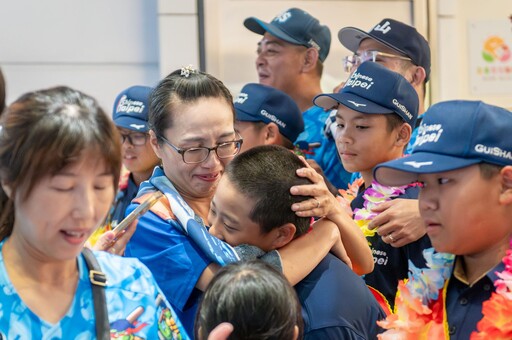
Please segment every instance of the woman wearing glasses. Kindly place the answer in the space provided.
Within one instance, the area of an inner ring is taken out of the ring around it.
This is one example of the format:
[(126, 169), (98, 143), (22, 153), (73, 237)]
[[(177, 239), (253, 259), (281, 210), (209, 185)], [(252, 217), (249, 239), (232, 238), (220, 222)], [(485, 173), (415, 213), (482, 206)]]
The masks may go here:
[[(126, 247), (125, 255), (138, 258), (149, 267), (167, 298), (176, 311), (186, 330), (192, 335), (195, 315), (200, 297), (216, 271), (223, 265), (240, 260), (238, 253), (228, 245), (208, 233), (207, 228), (208, 215), (211, 201), (226, 165), (239, 151), (243, 141), (234, 128), (235, 113), (231, 94), (221, 81), (209, 75), (187, 67), (170, 74), (157, 85), (150, 98), (150, 143), (163, 164), (156, 168), (149, 181), (142, 184), (134, 204), (127, 208), (128, 213), (158, 190), (165, 195), (147, 213), (140, 217), (135, 233)], [(287, 250), (280, 250), (284, 273), (293, 284), (308, 274), (320, 261), (339, 238), (339, 231), (333, 223), (313, 229), (312, 236), (292, 242), (296, 248), (292, 259)], [(299, 242), (308, 242), (309, 247)], [(290, 268), (299, 268), (299, 273)], [(298, 250), (303, 256), (297, 255)]]

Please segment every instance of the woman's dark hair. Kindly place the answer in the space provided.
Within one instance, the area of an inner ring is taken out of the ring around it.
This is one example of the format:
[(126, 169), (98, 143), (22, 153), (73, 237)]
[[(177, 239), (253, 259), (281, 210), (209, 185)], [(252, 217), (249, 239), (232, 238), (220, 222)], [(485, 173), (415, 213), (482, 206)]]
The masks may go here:
[(297, 176), (296, 170), (305, 167), (301, 160), (291, 151), (281, 146), (273, 145), (266, 145), (252, 148), (238, 155), (226, 166), (225, 175), (240, 193), (254, 202), (254, 206), (250, 216), (251, 220), (260, 225), (262, 232), (266, 233), (289, 222), (296, 226), (296, 236), (303, 235), (310, 228), (310, 218), (297, 216), (291, 208), (292, 204), (303, 201), (311, 197), (292, 195), (290, 191), (291, 186), (299, 185), (312, 184), (308, 179)]
[(8, 186), (11, 192), (9, 197), (2, 188), (0, 192), (0, 241), (11, 234), (14, 221), (14, 212), (13, 199), (17, 194), (22, 201), (27, 199), (35, 185), (46, 176), (52, 176), (76, 160), (84, 150), (93, 150), (99, 159), (103, 160), (114, 177), (113, 188), (117, 190), (121, 167), (121, 151), (120, 140), (117, 130), (111, 120), (92, 98), (76, 90), (66, 87), (57, 87), (24, 94), (8, 107), (2, 117), (0, 135), (0, 177), (2, 184)]
[(229, 322), (234, 326), (234, 330), (228, 339), (265, 339), (294, 340), (295, 326), (299, 328), (299, 338), (302, 338), (303, 324), (300, 304), (293, 288), (283, 275), (261, 260), (250, 261), (231, 264), (220, 269), (207, 288), (200, 303), (195, 323), (195, 339), (207, 339), (208, 334), (219, 324), (223, 322)]
[(202, 98), (223, 98), (231, 108), (233, 115), (233, 123), (235, 120), (235, 113), (232, 95), (221, 81), (209, 74), (188, 68), (183, 68), (173, 72), (160, 81), (152, 92), (150, 97), (149, 118), (149, 125), (157, 137), (164, 136), (164, 130), (173, 127), (173, 120), (178, 105), (192, 103)]

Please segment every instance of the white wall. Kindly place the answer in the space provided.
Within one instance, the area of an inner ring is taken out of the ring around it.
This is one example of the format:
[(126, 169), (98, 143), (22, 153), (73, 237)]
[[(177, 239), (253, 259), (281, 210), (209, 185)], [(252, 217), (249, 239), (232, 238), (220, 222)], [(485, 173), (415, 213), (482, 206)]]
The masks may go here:
[[(470, 50), (470, 43), (475, 41), (476, 37), (469, 34), (469, 22), (485, 20), (491, 22), (498, 21), (508, 23), (508, 32), (507, 41), (512, 51), (512, 22), (509, 18), (512, 14), (512, 0), (439, 0), (431, 2), (431, 32), (430, 41), (434, 58), (434, 75), (432, 81), (432, 92), (433, 102), (454, 99), (483, 100), (488, 103), (512, 109), (512, 87), (491, 89), (489, 93), (475, 93), (470, 87), (470, 58), (482, 52), (478, 50)], [(512, 70), (512, 58), (507, 63)], [(509, 77), (512, 79), (512, 72)]]
[[(15, 0), (0, 0), (0, 64), (7, 81), (8, 103), (26, 91), (63, 84), (73, 86), (96, 97), (108, 112), (117, 93), (126, 87), (136, 84), (154, 85), (159, 79), (175, 69), (188, 64), (199, 65), (198, 22), (196, 0)], [(512, 108), (512, 87), (508, 94), (492, 95), (473, 95), (469, 87), (468, 21), (482, 19), (503, 20), (512, 14), (512, 0), (295, 0), (204, 0), (206, 17), (206, 70), (221, 78), (236, 93), (244, 83), (256, 81), (254, 63), (256, 44), (260, 37), (244, 28), (243, 21), (248, 15), (270, 20), (281, 10), (294, 6), (306, 9), (330, 27), (333, 35), (331, 51), (326, 63), (323, 87), (326, 92), (346, 76), (342, 70), (341, 58), (349, 52), (343, 49), (336, 36), (339, 28), (350, 25), (368, 30), (383, 17), (391, 17), (414, 24), (430, 41), (433, 54), (432, 77), (432, 102), (451, 99), (481, 99), (494, 104)]]
[(38, 1), (34, 0), (0, 0), (0, 62), (7, 84), (7, 101), (11, 102), (21, 94), (32, 90), (59, 85), (68, 85), (81, 90), (97, 98), (104, 109), (110, 113), (115, 96), (123, 89), (135, 84), (152, 85), (159, 80), (158, 34), (157, 27), (157, 0), (89, 0), (85, 1), (51, 0)]

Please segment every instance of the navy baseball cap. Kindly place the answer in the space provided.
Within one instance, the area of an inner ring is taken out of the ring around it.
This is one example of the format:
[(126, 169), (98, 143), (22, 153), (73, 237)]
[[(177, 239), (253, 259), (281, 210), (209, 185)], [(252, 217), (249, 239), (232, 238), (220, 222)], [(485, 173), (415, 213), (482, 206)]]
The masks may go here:
[(113, 106), (113, 120), (116, 126), (139, 132), (147, 132), (149, 129), (148, 123), (149, 103), (149, 97), (153, 89), (151, 87), (143, 86), (133, 86), (124, 90), (117, 96)]
[(236, 120), (241, 121), (254, 122), (275, 123), (279, 128), (280, 133), (294, 143), (300, 133), (304, 131), (304, 123), (301, 111), (292, 98), (285, 93), (272, 87), (259, 84), (252, 83), (244, 86), (239, 94), (234, 101), (234, 105), (236, 113)]
[(304, 10), (296, 8), (291, 8), (276, 16), (269, 24), (254, 17), (250, 17), (244, 20), (244, 26), (252, 32), (262, 35), (267, 32), (276, 37), (292, 44), (316, 48), (319, 53), (319, 59), (323, 62), (327, 58), (330, 49), (331, 37), (330, 29), (326, 26), (320, 24), (319, 20), (312, 16)]
[(429, 45), (425, 38), (413, 27), (399, 21), (393, 19), (385, 18), (368, 32), (362, 30), (354, 27), (346, 27), (341, 29), (338, 33), (339, 41), (349, 50), (356, 53), (362, 40), (368, 38), (373, 39), (410, 58), (415, 65), (423, 67), (426, 72), (426, 82), (429, 78), (431, 67), (431, 54)]
[(338, 103), (358, 112), (369, 114), (390, 114), (394, 113), (401, 117), (405, 122), (414, 127), (418, 115), (419, 101), (417, 93), (410, 83), (401, 75), (377, 63), (368, 61), (363, 63), (354, 71), (341, 90), (337, 93), (317, 95), (313, 100), (314, 104), (327, 110), (337, 107)]
[(374, 178), (383, 185), (397, 186), (416, 182), (419, 174), (436, 173), (454, 170), (480, 163), (488, 163), (501, 166), (512, 165), (512, 140), (509, 133), (512, 129), (512, 112), (505, 109), (478, 101), (466, 101), (461, 100), (441, 102), (432, 106), (425, 112), (411, 156), (383, 163), (377, 166), (374, 171)]

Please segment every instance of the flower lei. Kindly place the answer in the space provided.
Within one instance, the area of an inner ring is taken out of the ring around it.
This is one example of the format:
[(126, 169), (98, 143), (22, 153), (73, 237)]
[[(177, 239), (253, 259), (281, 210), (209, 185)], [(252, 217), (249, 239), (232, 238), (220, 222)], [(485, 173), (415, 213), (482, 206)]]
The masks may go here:
[(439, 298), (442, 294), (445, 283), (451, 274), (455, 257), (454, 255), (445, 253), (434, 253), (434, 248), (430, 248), (423, 251), (427, 268), (419, 269), (410, 261), (408, 280), (399, 281), (397, 297), (395, 301), (395, 313), (390, 315), (384, 320), (377, 322), (379, 326), (388, 330), (378, 336), (379, 339), (444, 339), (445, 329), (443, 317), (443, 305), (444, 297)]
[[(505, 269), (501, 272), (496, 273), (500, 279), (495, 281), (496, 292), (491, 295), (490, 299), (484, 302), (482, 308), (483, 318), (477, 323), (477, 332), (471, 333), (471, 340), (490, 339), (512, 339), (512, 250), (508, 249), (502, 261), (505, 265)], [(509, 245), (512, 249), (512, 238)]]
[[(448, 339), (447, 321), (444, 309), (444, 294), (447, 282), (452, 272), (455, 256), (447, 253), (434, 253), (433, 248), (424, 250), (424, 254), (427, 264), (427, 269), (418, 269), (409, 261), (410, 272), (408, 280), (399, 281), (397, 297), (395, 304), (395, 313), (389, 316), (384, 320), (378, 321), (378, 325), (388, 330), (378, 336), (381, 340), (392, 339)], [(503, 260), (506, 269), (500, 273), (496, 273), (500, 279), (495, 282), (496, 292), (491, 294), (491, 298), (483, 303), (482, 310), (483, 318), (477, 323), (477, 331), (471, 334), (470, 340), (497, 339), (512, 339), (512, 250), (508, 250)]]
[[(384, 202), (404, 194), (407, 188), (416, 185), (412, 184), (396, 187), (384, 186), (373, 180), (371, 187), (369, 187), (363, 195), (364, 201), (363, 208), (359, 209), (355, 209), (353, 213), (355, 222), (361, 229), (366, 237), (372, 237), (376, 234), (376, 229), (369, 229), (368, 225), (372, 219), (378, 215), (378, 213), (373, 212), (372, 209)], [(341, 197), (337, 198), (351, 214), (350, 206), (350, 202), (357, 196), (358, 190), (364, 182), (362, 178), (359, 178), (350, 184), (347, 190), (339, 190)]]

